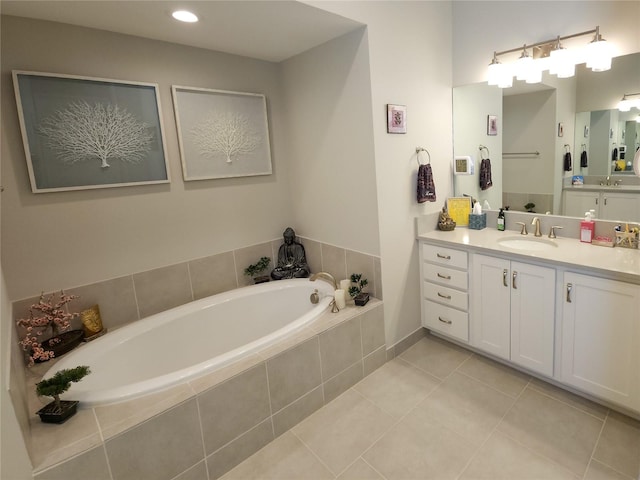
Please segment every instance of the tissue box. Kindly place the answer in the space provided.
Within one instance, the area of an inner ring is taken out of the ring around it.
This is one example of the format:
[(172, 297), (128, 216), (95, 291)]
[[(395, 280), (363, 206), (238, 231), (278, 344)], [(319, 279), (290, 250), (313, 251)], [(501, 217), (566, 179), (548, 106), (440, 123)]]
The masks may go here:
[(469, 216), (469, 223), (468, 228), (473, 229), (480, 230), (486, 228), (486, 220), (487, 216), (486, 213), (479, 214), (475, 214), (471, 213)]

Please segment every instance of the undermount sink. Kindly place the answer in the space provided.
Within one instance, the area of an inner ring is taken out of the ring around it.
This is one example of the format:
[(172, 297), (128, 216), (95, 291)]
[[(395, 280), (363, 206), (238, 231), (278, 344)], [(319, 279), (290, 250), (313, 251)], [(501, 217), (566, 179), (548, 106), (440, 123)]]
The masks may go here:
[(557, 243), (552, 240), (538, 237), (514, 236), (509, 236), (498, 241), (498, 244), (503, 247), (519, 250), (534, 251), (541, 251), (558, 247)]

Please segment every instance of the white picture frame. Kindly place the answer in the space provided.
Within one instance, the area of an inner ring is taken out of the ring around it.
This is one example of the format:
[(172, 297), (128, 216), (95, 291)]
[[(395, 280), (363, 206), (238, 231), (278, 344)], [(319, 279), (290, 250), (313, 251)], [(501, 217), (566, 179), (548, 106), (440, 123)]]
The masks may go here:
[(184, 181), (191, 181), (267, 175), (272, 174), (272, 168), (266, 97), (260, 94), (173, 85), (172, 93)]
[(39, 193), (170, 183), (170, 176), (166, 156), (166, 146), (157, 84), (61, 74), (13, 70), (12, 75), (21, 132), (32, 192)]

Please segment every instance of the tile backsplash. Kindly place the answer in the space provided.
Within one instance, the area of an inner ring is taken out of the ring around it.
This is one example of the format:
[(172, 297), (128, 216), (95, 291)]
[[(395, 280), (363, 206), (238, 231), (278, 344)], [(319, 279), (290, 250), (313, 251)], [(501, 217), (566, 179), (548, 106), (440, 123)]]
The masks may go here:
[[(98, 303), (105, 328), (112, 329), (159, 312), (205, 297), (252, 284), (252, 279), (244, 274), (245, 267), (264, 256), (271, 258), (270, 269), (276, 264), (278, 251), (282, 238), (180, 263), (77, 287), (62, 286), (65, 292), (80, 297), (69, 304), (70, 311), (81, 311)], [(369, 283), (367, 290), (373, 297), (382, 299), (381, 267), (379, 257), (365, 254), (298, 236), (296, 240), (304, 245), (308, 263), (312, 272), (324, 271), (333, 275), (338, 282), (354, 273), (362, 273)], [(29, 314), (29, 306), (39, 300), (37, 296), (13, 302), (13, 319), (26, 318)], [(80, 321), (75, 318), (72, 328), (81, 328)]]

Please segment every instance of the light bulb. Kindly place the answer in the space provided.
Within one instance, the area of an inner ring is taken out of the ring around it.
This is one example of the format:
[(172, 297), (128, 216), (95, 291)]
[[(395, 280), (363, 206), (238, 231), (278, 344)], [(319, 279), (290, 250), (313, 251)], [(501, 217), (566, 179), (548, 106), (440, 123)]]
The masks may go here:
[(197, 22), (198, 21), (198, 17), (194, 14), (191, 12), (184, 10), (179, 10), (172, 12), (172, 17), (177, 20), (184, 22), (191, 23)]
[(498, 85), (504, 65), (498, 62), (494, 57), (494, 61), (488, 66), (488, 85)]

